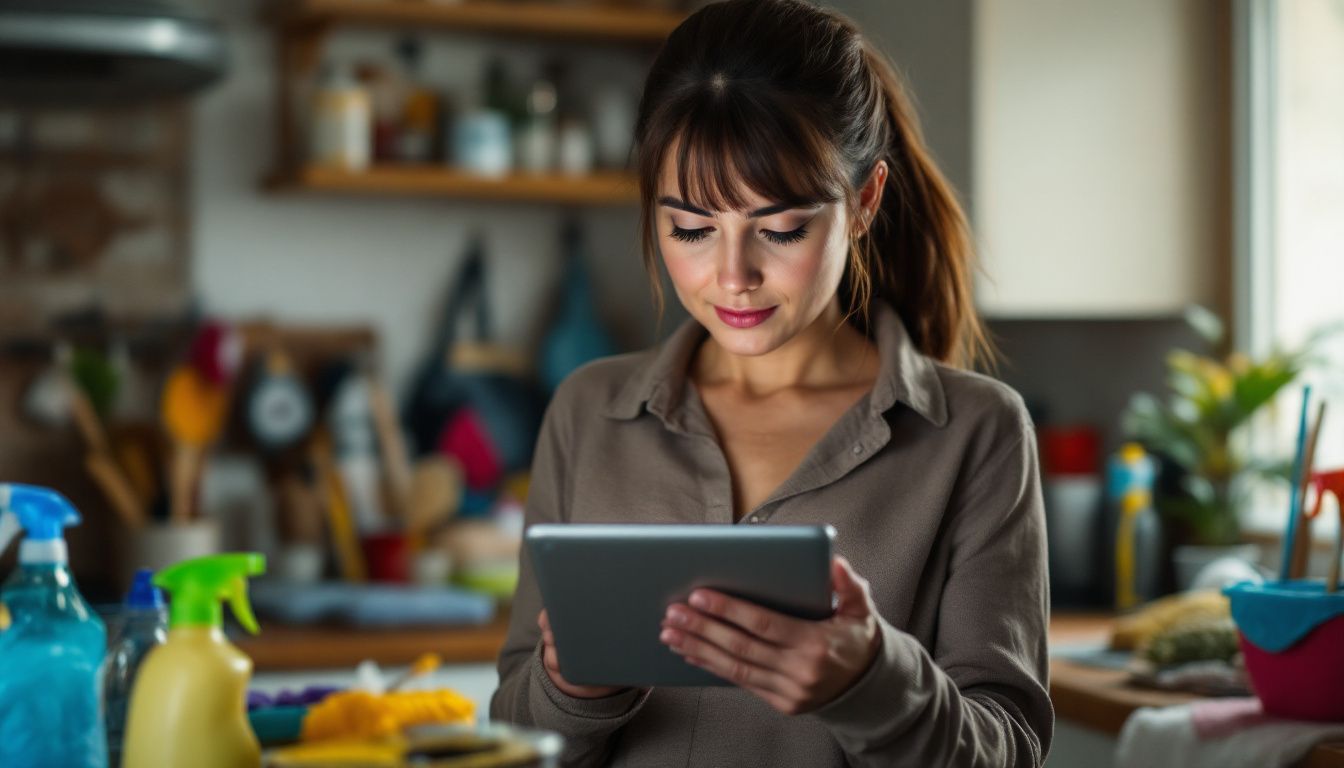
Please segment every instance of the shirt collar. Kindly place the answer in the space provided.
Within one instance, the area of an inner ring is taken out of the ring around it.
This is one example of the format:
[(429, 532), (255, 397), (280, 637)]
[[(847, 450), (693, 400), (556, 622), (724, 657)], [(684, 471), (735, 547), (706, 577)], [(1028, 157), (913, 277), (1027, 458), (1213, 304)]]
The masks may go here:
[[(874, 321), (875, 341), (879, 354), (879, 368), (873, 388), (868, 397), (868, 412), (871, 417), (878, 418), (898, 402), (906, 405), (934, 425), (942, 428), (948, 420), (945, 396), (934, 362), (915, 347), (898, 314), (884, 302), (877, 302)], [(685, 394), (690, 361), (708, 332), (695, 319), (688, 319), (656, 349), (651, 360), (633, 375), (608, 403), (605, 413), (613, 419), (634, 419), (646, 408), (671, 426), (683, 426)]]

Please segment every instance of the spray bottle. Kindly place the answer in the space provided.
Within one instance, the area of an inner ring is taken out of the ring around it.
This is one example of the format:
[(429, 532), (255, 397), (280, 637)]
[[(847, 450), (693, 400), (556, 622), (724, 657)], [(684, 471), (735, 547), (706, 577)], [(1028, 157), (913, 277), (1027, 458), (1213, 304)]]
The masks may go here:
[(20, 547), (19, 566), (0, 590), (0, 600), (9, 623), (0, 633), (0, 766), (7, 768), (44, 768), (51, 765), (73, 768), (107, 768), (106, 740), (100, 709), (99, 673), (106, 645), (105, 625), (77, 591), (68, 568), (68, 553), (62, 529), (80, 523), (79, 515), (65, 498), (52, 490), (28, 485), (0, 484), (0, 555), (21, 530), (27, 534)]
[(1107, 463), (1107, 496), (1111, 509), (1115, 599), (1115, 608), (1126, 612), (1158, 597), (1161, 591), (1162, 525), (1153, 506), (1153, 491), (1157, 470), (1156, 461), (1137, 443), (1127, 443)]
[(241, 553), (209, 556), (181, 562), (158, 573), (153, 582), (170, 594), (168, 641), (150, 652), (137, 676), (132, 694), (124, 748), (125, 768), (254, 768), (260, 765), (260, 745), (247, 722), (245, 697), (253, 662), (227, 640), (222, 632), (222, 601), (227, 601), (241, 626), (254, 634), (259, 630), (247, 598), (247, 578), (264, 572), (264, 558), (258, 554)]

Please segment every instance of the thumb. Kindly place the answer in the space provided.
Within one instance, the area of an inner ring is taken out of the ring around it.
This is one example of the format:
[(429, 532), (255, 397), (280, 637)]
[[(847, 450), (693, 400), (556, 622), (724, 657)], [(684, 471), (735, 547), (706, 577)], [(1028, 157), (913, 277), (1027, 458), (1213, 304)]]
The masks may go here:
[(866, 581), (857, 575), (845, 557), (836, 556), (832, 562), (832, 575), (833, 589), (837, 597), (836, 614), (863, 617), (869, 614), (869, 601)]

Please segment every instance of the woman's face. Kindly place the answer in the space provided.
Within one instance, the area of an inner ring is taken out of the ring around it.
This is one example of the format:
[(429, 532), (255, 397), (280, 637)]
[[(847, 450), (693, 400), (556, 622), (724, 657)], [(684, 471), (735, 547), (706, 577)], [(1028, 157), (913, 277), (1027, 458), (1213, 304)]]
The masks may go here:
[(678, 297), (689, 313), (705, 327), (725, 350), (743, 356), (763, 355), (777, 349), (815, 322), (834, 300), (848, 257), (850, 224), (843, 203), (834, 202), (788, 207), (745, 190), (746, 209), (735, 211), (708, 211), (693, 201), (679, 199), (673, 160), (677, 153), (669, 151), (658, 188), (656, 226), (662, 257)]

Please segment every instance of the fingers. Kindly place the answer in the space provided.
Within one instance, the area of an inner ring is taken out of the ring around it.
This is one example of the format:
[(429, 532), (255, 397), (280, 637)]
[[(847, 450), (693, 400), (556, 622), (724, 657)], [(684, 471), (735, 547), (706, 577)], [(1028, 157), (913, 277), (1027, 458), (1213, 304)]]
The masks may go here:
[(704, 614), (730, 622), (753, 636), (777, 645), (786, 645), (791, 640), (803, 636), (807, 630), (809, 623), (757, 605), (713, 590), (697, 589), (690, 595), (689, 604)]
[(870, 594), (868, 581), (857, 574), (846, 558), (837, 555), (832, 562), (832, 586), (837, 597), (836, 614), (863, 618), (870, 613)]
[(788, 677), (776, 671), (758, 665), (730, 654), (714, 644), (692, 635), (683, 635), (680, 642), (671, 648), (676, 652), (683, 654), (687, 661), (741, 687), (774, 695), (784, 700), (801, 699), (804, 693), (800, 685)]

